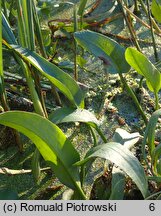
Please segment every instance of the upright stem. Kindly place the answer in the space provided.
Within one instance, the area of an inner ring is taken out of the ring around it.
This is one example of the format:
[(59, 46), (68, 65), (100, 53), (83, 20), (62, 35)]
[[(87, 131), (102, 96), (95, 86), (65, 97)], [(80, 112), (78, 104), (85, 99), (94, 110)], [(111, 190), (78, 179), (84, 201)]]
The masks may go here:
[[(161, 33), (161, 30), (153, 18), (151, 16), (151, 21), (154, 28), (155, 28), (158, 33)], [(147, 16), (148, 16), (148, 11), (143, 1), (144, 0), (138, 0), (140, 3), (143, 9)]]
[[(77, 64), (77, 43), (75, 39), (74, 41), (74, 77), (76, 81), (78, 81), (78, 77)], [(75, 33), (78, 29), (78, 25), (77, 14), (77, 9), (75, 5), (74, 6), (73, 11), (74, 9), (73, 13), (74, 11), (74, 31)]]
[(158, 93), (155, 93), (155, 110), (158, 110), (159, 108), (159, 100)]
[(149, 22), (151, 29), (150, 28), (152, 37), (153, 44), (154, 54), (156, 61), (156, 62), (159, 61), (158, 55), (157, 51), (155, 38), (154, 33), (152, 22), (152, 18), (150, 13), (150, 9), (149, 0), (146, 0), (147, 4), (147, 8), (148, 14)]
[(139, 9), (137, 0), (134, 0), (135, 8), (134, 10), (137, 15), (139, 13)]
[(142, 108), (139, 103), (137, 98), (133, 91), (127, 83), (125, 79), (121, 73), (119, 73), (120, 78), (127, 91), (133, 100), (135, 104), (143, 119), (146, 125), (148, 121), (146, 116)]
[(4, 14), (7, 20), (8, 20), (7, 9), (6, 5), (6, 1), (3, 0), (2, 2), (2, 6), (3, 8)]
[(126, 13), (125, 13), (122, 0), (117, 0), (118, 4), (122, 5), (121, 6), (122, 12), (128, 27), (129, 31), (134, 42), (137, 49), (137, 50), (141, 52), (141, 49), (136, 36), (133, 26), (131, 19), (130, 14), (126, 15)]
[[(4, 80), (3, 65), (3, 61), (2, 44), (2, 19), (1, 6), (1, 2), (2, 4), (1, 0), (0, 1), (0, 100), (2, 104), (4, 111), (9, 111), (9, 107), (7, 102), (7, 98), (4, 84)], [(20, 135), (17, 131), (13, 129), (12, 131), (15, 138), (17, 144), (19, 148), (20, 152), (22, 152), (23, 148), (22, 141), (21, 143)]]
[[(33, 17), (35, 33), (36, 39), (37, 37), (37, 42), (40, 48), (40, 51), (42, 55), (46, 60), (47, 58), (47, 56), (45, 48), (43, 41), (43, 39), (40, 26), (39, 18), (37, 14), (35, 2), (32, 0)], [(52, 83), (51, 85), (52, 91), (55, 98), (56, 103), (61, 106), (61, 100), (59, 95), (54, 85)], [(38, 91), (40, 95), (39, 95), (44, 111), (46, 114), (47, 117), (47, 113), (45, 104), (43, 95), (41, 89), (38, 90)], [(40, 88), (40, 79), (38, 83), (36, 86)]]
[(36, 92), (34, 83), (31, 75), (31, 71), (27, 68), (26, 67), (25, 76), (26, 74), (26, 79), (29, 89), (33, 103), (35, 111), (36, 111), (36, 113), (44, 117), (46, 117), (45, 113), (44, 112), (43, 108), (38, 96), (37, 92)]
[(1, 0), (0, 1), (0, 14), (1, 12), (0, 17), (0, 97), (3, 108), (5, 111), (9, 110), (8, 103), (7, 105), (7, 100), (6, 93), (4, 85), (4, 80), (3, 65), (3, 60), (2, 45), (2, 15), (1, 10), (2, 10), (1, 6), (2, 8), (2, 4)]

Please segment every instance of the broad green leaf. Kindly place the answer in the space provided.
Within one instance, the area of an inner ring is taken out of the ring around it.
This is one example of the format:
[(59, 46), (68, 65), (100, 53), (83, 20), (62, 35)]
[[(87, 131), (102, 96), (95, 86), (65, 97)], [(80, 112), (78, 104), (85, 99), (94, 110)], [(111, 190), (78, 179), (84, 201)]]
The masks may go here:
[(107, 141), (105, 137), (99, 127), (99, 122), (93, 114), (87, 110), (78, 108), (77, 109), (66, 107), (62, 108), (61, 108), (55, 111), (51, 114), (50, 114), (49, 118), (53, 123), (57, 124), (67, 122), (82, 122), (86, 123), (92, 127), (97, 130), (98, 134), (101, 136), (102, 140), (106, 143)]
[(141, 53), (133, 48), (129, 47), (130, 48), (127, 48), (125, 53), (125, 57), (128, 63), (140, 74), (146, 78), (147, 85), (150, 91), (157, 93), (160, 90), (161, 86), (161, 75), (160, 73), (154, 65)]
[(158, 120), (158, 119), (161, 115), (161, 109), (160, 109), (156, 111), (155, 111), (150, 118), (150, 119), (147, 125), (144, 137), (143, 144), (143, 151), (144, 153), (146, 143), (148, 142), (148, 145), (151, 156), (153, 152), (153, 151), (155, 148), (155, 143), (154, 145), (155, 137), (155, 131)]
[(143, 196), (146, 197), (148, 192), (147, 193), (148, 188), (147, 179), (143, 168), (137, 159), (127, 148), (120, 144), (115, 142), (110, 142), (112, 143), (108, 143), (100, 145), (90, 149), (86, 156), (85, 157), (82, 161), (76, 163), (75, 165), (81, 165), (85, 163), (91, 159), (97, 157), (103, 158), (108, 160), (114, 163), (128, 175), (129, 175), (138, 187), (142, 193)]
[[(77, 84), (70, 76), (53, 64), (49, 62), (38, 54), (27, 49), (25, 49), (20, 46), (18, 46), (13, 33), (7, 21), (6, 21), (4, 15), (3, 17), (3, 38), (6, 42), (10, 44), (15, 44), (11, 46), (14, 49), (15, 53), (21, 57), (24, 61), (30, 63), (40, 71), (40, 73), (50, 80), (54, 85), (60, 89), (73, 104), (75, 106), (82, 107), (84, 106), (83, 95), (82, 91), (81, 90)], [(11, 47), (9, 44), (10, 48), (12, 48)]]
[[(122, 200), (124, 196), (125, 180), (125, 176), (123, 172), (117, 167), (113, 167), (112, 172), (112, 186), (111, 191), (110, 200)], [(112, 139), (113, 139), (114, 142), (117, 142), (125, 146), (126, 148), (130, 150), (139, 140), (140, 139), (140, 135), (138, 132), (134, 133), (129, 133), (125, 130), (121, 128), (117, 128)]]
[(112, 200), (123, 200), (124, 195), (125, 183), (125, 179), (126, 181), (125, 175), (119, 168), (114, 166), (112, 170), (112, 179), (111, 194), (109, 199)]
[(45, 59), (39, 55), (35, 52), (28, 49), (22, 48), (21, 46), (15, 45), (10, 45), (12, 48), (24, 61), (29, 63), (33, 65), (39, 72), (53, 83), (67, 98), (71, 101), (73, 105), (79, 107), (84, 107), (83, 94), (80, 88), (77, 83), (73, 80), (71, 76), (66, 73), (53, 64), (49, 62)]
[(161, 1), (156, 0), (152, 0), (151, 10), (153, 15), (158, 22), (161, 23)]
[(55, 125), (48, 120), (36, 114), (18, 111), (11, 111), (0, 114), (0, 124), (2, 124), (13, 128), (19, 131), (31, 139), (38, 149), (44, 158), (51, 166), (53, 168), (56, 175), (62, 183), (75, 190), (80, 188), (79, 172), (78, 167), (72, 165), (78, 161), (79, 161), (79, 155), (71, 143), (66, 137), (62, 131)]
[(90, 123), (95, 125), (99, 125), (99, 122), (93, 114), (87, 110), (79, 108), (75, 109), (68, 107), (62, 107), (64, 108), (60, 108), (53, 112), (49, 115), (49, 118), (52, 122), (56, 124), (68, 122), (79, 122)]
[(129, 71), (130, 67), (127, 63), (124, 56), (125, 52), (125, 48), (120, 45), (115, 41), (108, 37), (98, 33), (90, 31), (83, 31), (81, 32), (77, 32), (74, 34), (75, 38), (80, 45), (85, 49), (91, 53), (95, 56), (102, 60), (105, 66), (106, 67), (107, 67), (109, 73), (125, 73)]

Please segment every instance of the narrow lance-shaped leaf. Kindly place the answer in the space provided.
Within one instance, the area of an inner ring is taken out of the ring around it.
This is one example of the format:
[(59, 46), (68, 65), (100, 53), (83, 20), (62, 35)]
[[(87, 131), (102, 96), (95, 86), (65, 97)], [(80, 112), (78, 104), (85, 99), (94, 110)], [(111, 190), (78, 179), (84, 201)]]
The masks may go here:
[(146, 78), (146, 82), (149, 89), (150, 90), (153, 92), (157, 93), (160, 90), (161, 86), (161, 75), (159, 71), (157, 69), (146, 57), (146, 56), (141, 53), (133, 48), (129, 47), (130, 48), (127, 48), (125, 53), (125, 57), (128, 63), (140, 74)]
[(155, 173), (155, 175), (160, 176), (161, 178), (161, 144), (160, 144), (153, 150), (152, 155), (152, 161), (153, 169)]
[(145, 175), (143, 167), (141, 165), (135, 156), (125, 147), (118, 143), (112, 142), (110, 143), (109, 143), (97, 146), (89, 150), (89, 151), (85, 157), (82, 161), (76, 163), (76, 165), (82, 165), (91, 159), (97, 157), (103, 158), (108, 160), (114, 163), (128, 175), (129, 175), (138, 187), (142, 193), (145, 198), (147, 195), (148, 184), (147, 183), (147, 179)]
[(62, 131), (55, 125), (48, 120), (36, 114), (18, 111), (14, 111), (10, 112), (7, 112), (0, 114), (0, 124), (2, 124), (16, 129), (28, 137), (33, 141), (40, 152), (46, 161), (48, 161), (51, 166), (59, 179), (62, 183), (75, 190), (80, 190), (79, 177), (79, 171), (77, 167), (73, 166), (75, 162), (79, 161), (79, 155), (71, 143), (66, 137)]
[(80, 88), (77, 83), (73, 80), (71, 76), (66, 73), (53, 64), (49, 62), (45, 59), (39, 55), (35, 52), (28, 49), (22, 48), (21, 46), (15, 45), (9, 45), (5, 44), (9, 47), (12, 48), (15, 53), (19, 55), (24, 61), (29, 63), (33, 65), (40, 73), (48, 79), (65, 95), (71, 102), (74, 106), (79, 107), (83, 107), (84, 105), (83, 94)]
[[(23, 60), (28, 62), (30, 63), (39, 70), (42, 75), (46, 76), (54, 85), (62, 91), (75, 107), (84, 107), (84, 96), (81, 90), (76, 82), (70, 76), (53, 64), (49, 62), (38, 54), (27, 49), (23, 49), (22, 47), (17, 45), (13, 32), (12, 31), (4, 16), (3, 17), (3, 39), (7, 42), (6, 44), (10, 49), (14, 48), (15, 53), (19, 55)], [(10, 44), (14, 44), (12, 48)]]
[(80, 3), (78, 11), (78, 15), (83, 16), (83, 14), (85, 9), (86, 3), (87, 5), (87, 0), (81, 0)]
[[(40, 26), (39, 19), (36, 8), (35, 1), (33, 1), (33, 6), (32, 4), (33, 10), (33, 18), (35, 31), (35, 35), (37, 39), (38, 45), (40, 46), (40, 50), (43, 57), (46, 58), (47, 58), (46, 50), (45, 49), (43, 39), (41, 30)], [(48, 34), (48, 36), (50, 39), (49, 35), (49, 31)]]
[(3, 39), (5, 39), (8, 43), (13, 44), (17, 44), (16, 38), (15, 37), (12, 31), (10, 26), (9, 26), (7, 21), (3, 13), (1, 11), (2, 15), (2, 31)]
[(129, 71), (130, 67), (127, 63), (124, 56), (125, 52), (125, 48), (120, 45), (115, 41), (108, 37), (98, 33), (90, 31), (84, 31), (80, 32), (77, 32), (74, 34), (75, 38), (80, 45), (85, 49), (91, 53), (95, 56), (102, 60), (104, 64), (107, 68), (109, 73), (125, 73)]
[(8, 107), (6, 94), (4, 84), (4, 79), (3, 66), (3, 62), (2, 47), (2, 19), (1, 6), (1, 2), (2, 4), (1, 0), (0, 1), (0, 100), (1, 104), (3, 107), (3, 108), (1, 107), (1, 109), (8, 110)]
[[(21, 0), (17, 0), (16, 5), (17, 11), (17, 15), (18, 31), (18, 40), (20, 45), (21, 43), (21, 46), (25, 47), (29, 47), (27, 34), (26, 31), (27, 25), (25, 24), (24, 15), (24, 10), (22, 8), (22, 2)], [(7, 29), (9, 27), (9, 23), (8, 26), (7, 26), (3, 29)], [(3, 38), (6, 40), (6, 37)], [(11, 43), (14, 44), (16, 43)], [(8, 43), (8, 40), (7, 41)]]

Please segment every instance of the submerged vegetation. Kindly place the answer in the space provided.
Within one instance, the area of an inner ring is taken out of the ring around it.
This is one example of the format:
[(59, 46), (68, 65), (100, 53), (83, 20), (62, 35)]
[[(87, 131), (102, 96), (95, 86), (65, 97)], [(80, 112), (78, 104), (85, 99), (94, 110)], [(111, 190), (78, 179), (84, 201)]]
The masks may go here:
[(103, 0), (83, 0), (61, 1), (53, 0), (49, 1), (35, 0), (0, 0), (0, 138), (0, 199), (111, 199), (115, 200), (126, 199), (161, 199), (160, 185), (161, 181), (161, 113), (160, 100), (161, 78), (160, 68), (161, 4), (161, 0), (113, 0), (109, 1)]

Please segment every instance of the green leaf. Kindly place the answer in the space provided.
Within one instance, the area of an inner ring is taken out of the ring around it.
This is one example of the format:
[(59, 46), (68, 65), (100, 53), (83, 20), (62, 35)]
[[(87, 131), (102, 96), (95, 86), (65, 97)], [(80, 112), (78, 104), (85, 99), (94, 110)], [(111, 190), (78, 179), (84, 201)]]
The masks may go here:
[(129, 175), (138, 187), (142, 193), (142, 194), (145, 198), (147, 195), (148, 185), (146, 176), (143, 168), (135, 156), (125, 147), (120, 144), (115, 142), (110, 142), (112, 143), (109, 143), (97, 146), (93, 148), (91, 148), (85, 157), (82, 161), (76, 163), (75, 165), (81, 165), (85, 163), (91, 159), (97, 157), (103, 158), (108, 160), (114, 163), (128, 175)]
[(152, 155), (152, 153), (155, 148), (155, 143), (154, 145), (155, 137), (155, 131), (158, 120), (158, 119), (161, 115), (161, 109), (160, 109), (156, 111), (155, 111), (150, 118), (150, 119), (147, 125), (144, 137), (143, 144), (143, 153), (145, 150), (145, 146), (148, 142), (149, 152), (150, 150), (150, 155)]
[[(18, 45), (16, 45), (17, 43), (15, 39), (14, 35), (8, 23), (4, 17), (3, 22), (3, 39), (8, 43), (10, 43), (5, 45), (14, 50), (16, 54), (20, 56), (24, 61), (30, 63), (39, 70), (41, 74), (47, 78), (61, 91), (62, 91), (75, 107), (84, 107), (84, 99), (83, 101), (84, 96), (80, 88), (76, 82), (67, 74), (59, 68), (53, 64), (47, 61), (47, 60), (36, 53), (22, 47)], [(11, 47), (11, 44), (15, 44), (13, 45)]]
[(133, 48), (129, 47), (130, 48), (127, 48), (125, 53), (125, 57), (128, 63), (140, 74), (146, 78), (147, 85), (150, 91), (157, 93), (160, 90), (161, 86), (161, 75), (160, 73), (154, 65), (141, 53)]
[(50, 113), (49, 119), (56, 124), (68, 122), (82, 122), (86, 123), (95, 129), (98, 133), (104, 142), (106, 143), (107, 140), (106, 139), (99, 127), (99, 122), (93, 114), (87, 110), (78, 108), (77, 109), (66, 107), (62, 108), (61, 108), (55, 111), (51, 114)]
[(39, 161), (40, 157), (40, 154), (38, 150), (39, 149), (36, 149), (33, 155), (32, 162), (32, 171), (35, 181), (37, 182), (39, 179), (41, 171), (40, 170), (40, 159)]
[[(42, 38), (45, 46), (49, 46), (51, 43), (51, 33), (49, 29), (42, 29)], [(42, 41), (41, 40), (41, 42), (42, 42)]]
[(126, 179), (124, 173), (118, 168), (117, 167), (113, 167), (112, 172), (112, 179), (111, 194), (109, 199), (112, 200), (123, 200), (124, 195), (125, 181)]
[(31, 64), (36, 68), (38, 69), (40, 73), (52, 82), (63, 94), (70, 100), (73, 105), (79, 107), (84, 107), (83, 94), (77, 83), (73, 80), (71, 76), (66, 73), (53, 64), (49, 62), (45, 59), (39, 55), (35, 52), (28, 49), (22, 48), (21, 46), (15, 45), (10, 45), (15, 52), (26, 62), (30, 63)]
[(130, 67), (127, 63), (124, 57), (125, 52), (125, 48), (120, 45), (116, 42), (110, 38), (108, 38), (108, 37), (98, 33), (90, 31), (84, 31), (80, 32), (77, 32), (74, 34), (75, 38), (80, 45), (85, 49), (91, 53), (95, 56), (102, 60), (109, 73), (125, 73), (129, 71)]
[(87, 0), (81, 0), (80, 3), (78, 11), (78, 15), (83, 16), (83, 14), (85, 9), (86, 3), (87, 5)]
[[(40, 46), (40, 50), (42, 54), (42, 56), (46, 58), (47, 56), (46, 51), (44, 45), (45, 41), (43, 41), (43, 36), (41, 30), (42, 32), (41, 28), (38, 15), (37, 12), (36, 3), (37, 2), (33, 1), (33, 6), (32, 4), (33, 8), (33, 15), (34, 25), (35, 31), (35, 35), (37, 39), (38, 45)], [(49, 36), (51, 37), (50, 33), (52, 32), (48, 32), (48, 38)], [(48, 46), (50, 41), (50, 39), (48, 42)]]
[(13, 44), (17, 44), (16, 39), (8, 22), (3, 13), (1, 11), (2, 15), (2, 31), (3, 39), (5, 39), (8, 43)]
[(153, 0), (152, 1), (151, 10), (153, 15), (158, 22), (161, 23), (161, 1)]
[(87, 110), (78, 108), (79, 109), (76, 109), (68, 107), (62, 107), (64, 108), (60, 108), (50, 114), (49, 118), (52, 122), (56, 124), (68, 122), (82, 122), (87, 123), (94, 124), (94, 126), (95, 127), (96, 127), (95, 125), (100, 125), (99, 124), (99, 122), (93, 114)]
[(152, 162), (153, 170), (156, 176), (161, 176), (161, 144), (160, 144), (153, 150), (152, 155)]
[(62, 131), (55, 125), (48, 120), (36, 114), (18, 111), (11, 111), (0, 114), (0, 124), (2, 124), (13, 128), (19, 131), (25, 135), (32, 140), (46, 161), (50, 164), (59, 180), (64, 184), (72, 189), (81, 191), (80, 185), (79, 172), (78, 167), (72, 165), (78, 161), (79, 161), (79, 155), (71, 143), (66, 137)]
[(82, 56), (78, 55), (77, 56), (77, 63), (82, 69), (87, 62)]

